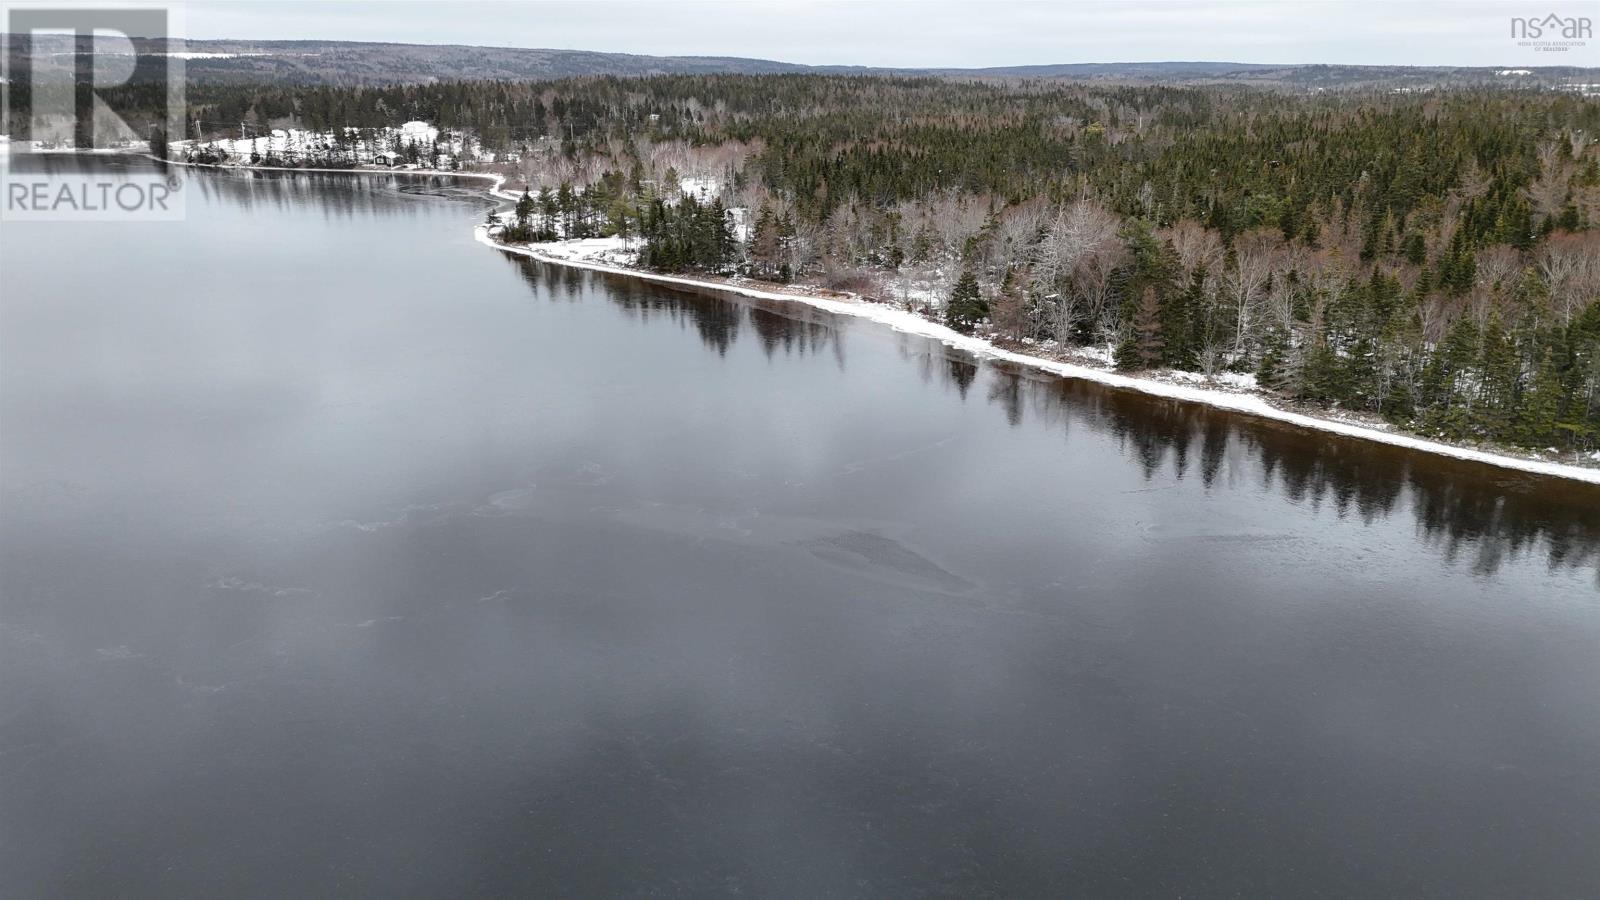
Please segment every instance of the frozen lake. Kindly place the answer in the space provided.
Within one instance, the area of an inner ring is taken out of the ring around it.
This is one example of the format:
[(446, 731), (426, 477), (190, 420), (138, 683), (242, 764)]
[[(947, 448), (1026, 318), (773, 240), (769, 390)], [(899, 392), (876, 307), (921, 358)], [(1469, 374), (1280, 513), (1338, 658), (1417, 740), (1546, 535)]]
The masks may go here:
[(733, 300), (518, 260), (474, 243), (475, 187), (414, 178), (184, 173), (189, 219), (169, 225), (4, 225), (0, 240), (0, 876), (6, 896), (1026, 896), (1580, 896), (1600, 890), (1600, 488), (1428, 456), (981, 362), (873, 324), (783, 303)]

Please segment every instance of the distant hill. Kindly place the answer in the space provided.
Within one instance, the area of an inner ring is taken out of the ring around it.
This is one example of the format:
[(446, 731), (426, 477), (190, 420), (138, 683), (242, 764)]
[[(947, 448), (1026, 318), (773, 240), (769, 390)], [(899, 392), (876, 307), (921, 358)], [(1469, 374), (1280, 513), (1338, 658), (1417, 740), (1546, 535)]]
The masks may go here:
[[(878, 75), (923, 75), (972, 78), (1039, 78), (1104, 82), (1233, 83), (1306, 90), (1370, 87), (1416, 88), (1481, 84), (1558, 86), (1600, 83), (1600, 69), (1571, 67), (1495, 68), (1259, 64), (1197, 61), (1047, 64), (981, 68), (895, 68), (852, 66), (818, 66), (743, 57), (653, 56), (576, 50), (328, 41), (264, 41), (210, 40), (167, 43), (139, 40), (140, 48), (184, 55), (188, 79), (195, 83), (372, 84), (418, 83), (465, 79), (553, 79), (590, 75), (644, 76), (660, 74), (732, 73), (743, 74), (819, 73)], [(40, 73), (47, 77), (69, 74), (72, 44), (67, 36), (41, 35), (35, 40)], [(100, 39), (102, 52), (128, 52), (127, 41)], [(18, 35), (4, 35), (13, 56), (21, 49)]]

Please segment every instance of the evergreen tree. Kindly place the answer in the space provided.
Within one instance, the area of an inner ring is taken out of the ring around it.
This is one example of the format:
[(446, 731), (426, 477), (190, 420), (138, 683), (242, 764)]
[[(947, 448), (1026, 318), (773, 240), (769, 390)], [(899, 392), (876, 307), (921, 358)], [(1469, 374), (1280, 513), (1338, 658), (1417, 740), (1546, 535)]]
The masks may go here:
[(1426, 411), (1424, 424), (1431, 429), (1451, 437), (1465, 437), (1470, 431), (1471, 381), (1473, 365), (1478, 356), (1478, 330), (1470, 317), (1461, 317), (1449, 330), (1443, 343), (1435, 349), (1423, 377), (1422, 387)]
[(1265, 351), (1257, 371), (1257, 383), (1262, 387), (1280, 394), (1295, 396), (1299, 394), (1298, 374), (1293, 365), (1288, 330), (1280, 326), (1271, 331), (1265, 343)]
[(1158, 367), (1163, 362), (1166, 344), (1163, 333), (1162, 310), (1155, 286), (1147, 285), (1135, 310), (1132, 332), (1117, 349), (1116, 358), (1118, 367), (1123, 369), (1146, 370)]
[(981, 295), (976, 276), (971, 269), (966, 269), (959, 278), (946, 305), (945, 322), (947, 326), (964, 333), (969, 333), (988, 313), (987, 305)]
[(1186, 288), (1180, 292), (1173, 292), (1161, 306), (1160, 324), (1164, 343), (1164, 363), (1170, 367), (1188, 370), (1197, 367), (1200, 341), (1198, 320), (1203, 316), (1205, 269), (1200, 265), (1193, 273)]
[(1558, 440), (1558, 424), (1561, 418), (1561, 402), (1563, 393), (1560, 372), (1548, 347), (1544, 352), (1526, 398), (1516, 411), (1514, 440), (1525, 446), (1544, 446)]
[(1481, 338), (1478, 367), (1479, 391), (1473, 411), (1473, 424), (1481, 435), (1493, 440), (1500, 440), (1511, 436), (1511, 427), (1516, 417), (1521, 365), (1516, 348), (1502, 326), (1498, 315), (1491, 315)]

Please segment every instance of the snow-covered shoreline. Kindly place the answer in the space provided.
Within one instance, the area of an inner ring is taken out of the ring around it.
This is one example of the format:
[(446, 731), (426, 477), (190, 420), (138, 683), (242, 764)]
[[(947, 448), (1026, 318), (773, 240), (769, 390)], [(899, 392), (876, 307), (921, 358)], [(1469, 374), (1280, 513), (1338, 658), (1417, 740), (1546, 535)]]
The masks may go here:
[[(833, 299), (804, 293), (763, 290), (736, 283), (655, 273), (625, 266), (543, 252), (532, 246), (507, 245), (493, 239), (486, 224), (474, 228), (475, 240), (490, 247), (554, 264), (632, 277), (642, 280), (723, 292), (758, 299), (800, 302), (832, 313), (866, 318), (905, 333), (926, 337), (984, 358), (1004, 361), (1060, 376), (1085, 380), (1155, 396), (1208, 405), (1302, 427), (1527, 473), (1600, 484), (1600, 468), (1506, 455), (1444, 443), (1403, 433), (1287, 410), (1273, 405), (1262, 395), (1145, 378), (999, 348), (984, 338), (964, 334), (910, 312), (881, 303)], [(197, 163), (157, 160), (170, 164), (199, 168), (295, 172), (426, 175), (472, 178), (492, 181), (485, 194), (495, 200), (514, 201), (521, 195), (501, 190), (507, 176), (492, 173), (415, 169), (319, 169)]]
[[(964, 334), (910, 312), (881, 303), (833, 299), (806, 294), (763, 290), (733, 283), (654, 273), (615, 265), (541, 252), (534, 246), (507, 245), (494, 240), (485, 225), (475, 226), (476, 239), (487, 246), (554, 264), (632, 277), (647, 281), (719, 291), (759, 299), (800, 302), (833, 313), (866, 318), (902, 332), (935, 339), (948, 346), (985, 358), (1014, 363), (1059, 376), (1081, 379), (1165, 398), (1204, 404), (1312, 429), (1529, 473), (1600, 484), (1600, 469), (1505, 455), (1433, 441), (1416, 436), (1300, 413), (1276, 407), (1260, 394), (1235, 392), (1134, 376), (1021, 353), (997, 347), (988, 340)], [(505, 199), (504, 192), (491, 191), (495, 196)]]
[[(359, 175), (397, 175), (442, 176), (489, 180), (493, 182), (486, 190), (493, 199), (504, 199), (506, 195), (498, 189), (506, 180), (506, 175), (483, 172), (471, 172), (416, 168), (350, 168), (271, 166), (196, 162), (166, 159), (147, 153), (135, 153), (135, 155), (168, 165), (184, 167), (219, 170), (258, 171), (288, 173), (321, 173)], [(70, 154), (89, 151), (64, 150), (55, 152)]]

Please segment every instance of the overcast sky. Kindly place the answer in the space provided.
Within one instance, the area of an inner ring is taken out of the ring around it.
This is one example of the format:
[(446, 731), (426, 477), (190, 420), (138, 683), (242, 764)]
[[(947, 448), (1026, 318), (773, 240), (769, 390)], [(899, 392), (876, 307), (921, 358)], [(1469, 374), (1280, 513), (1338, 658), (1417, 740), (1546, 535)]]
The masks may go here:
[(1518, 46), (1510, 36), (1510, 17), (1555, 14), (1600, 19), (1600, 2), (1478, 2), (1336, 2), (1332, 0), (1246, 0), (1215, 2), (1152, 0), (953, 2), (946, 0), (856, 0), (849, 2), (618, 0), (503, 2), (434, 2), (430, 0), (192, 0), (185, 5), (189, 38), (328, 39), (583, 49), (658, 55), (748, 56), (804, 63), (920, 67), (968, 67), (1070, 62), (1193, 60), (1258, 62), (1444, 65), (1600, 65), (1600, 41), (1569, 52), (1538, 52)]

